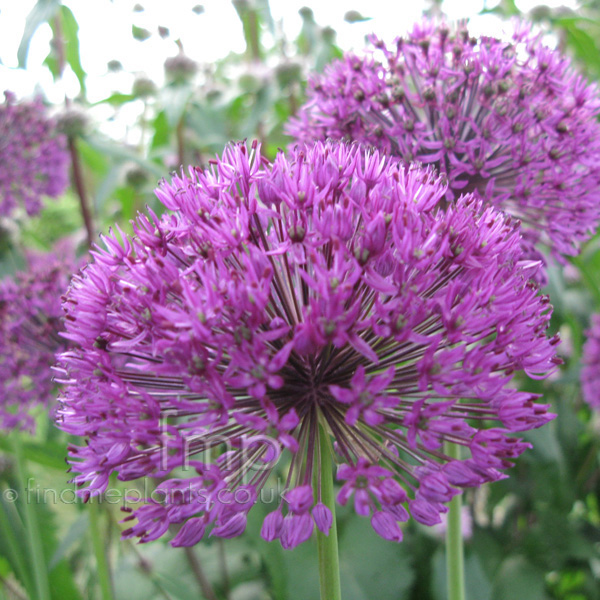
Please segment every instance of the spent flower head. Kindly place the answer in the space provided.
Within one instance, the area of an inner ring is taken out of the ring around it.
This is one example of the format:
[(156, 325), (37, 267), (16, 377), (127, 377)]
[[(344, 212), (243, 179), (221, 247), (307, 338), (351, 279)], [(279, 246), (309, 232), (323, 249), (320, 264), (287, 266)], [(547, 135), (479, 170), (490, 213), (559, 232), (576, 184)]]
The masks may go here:
[(29, 215), (35, 215), (41, 210), (43, 196), (58, 197), (63, 193), (68, 183), (68, 159), (66, 138), (57, 130), (55, 121), (47, 116), (45, 107), (40, 100), (17, 103), (14, 94), (5, 91), (6, 102), (0, 105), (0, 215), (11, 216), (19, 206), (23, 207)]
[(51, 253), (40, 253), (30, 252), (27, 256), (27, 269), (0, 281), (0, 430), (20, 429), (33, 430), (34, 420), (31, 412), (34, 407), (41, 406), (47, 407), (55, 397), (55, 386), (52, 381), (52, 367), (55, 362), (55, 353), (66, 350), (67, 343), (59, 335), (63, 325), (61, 298), (67, 288), (71, 277), (76, 268), (72, 248), (63, 242)]
[(523, 247), (530, 258), (540, 259), (542, 249), (549, 249), (554, 257), (577, 254), (580, 243), (588, 238), (600, 219), (600, 126), (597, 120), (600, 106), (597, 90), (572, 69), (568, 60), (542, 44), (540, 36), (532, 35), (526, 27), (518, 26), (510, 42), (489, 37), (473, 38), (464, 23), (454, 29), (426, 21), (415, 26), (409, 35), (389, 46), (372, 36), (370, 50), (363, 55), (348, 54), (309, 81), (308, 101), (288, 126), (288, 132), (301, 142), (330, 137), (361, 141), (410, 162), (431, 164), (448, 178), (447, 200), (455, 199), (460, 193), (475, 192), (523, 222)]
[[(67, 337), (75, 346), (61, 358), (63, 392), (57, 417), (60, 428), (86, 438), (86, 446), (70, 448), (69, 461), (84, 498), (103, 492), (113, 471), (124, 481), (150, 476), (160, 478), (159, 494), (126, 518), (135, 522), (124, 534), (147, 542), (164, 534), (172, 523), (180, 527), (172, 545), (193, 545), (205, 535), (232, 537), (243, 532), (249, 512), (283, 452), (291, 457), (281, 506), (265, 518), (262, 536), (290, 548), (309, 538), (315, 526), (327, 534), (333, 517), (322, 501), (319, 476), (322, 460), (336, 460), (340, 504), (352, 502), (358, 514), (370, 517), (375, 531), (386, 539), (401, 540), (400, 522), (412, 517), (425, 524), (438, 523), (446, 502), (462, 489), (498, 479), (528, 445), (512, 433), (541, 426), (553, 417), (534, 395), (513, 389), (510, 383), (515, 370), (540, 378), (553, 369), (554, 341), (544, 335), (551, 309), (529, 278), (539, 264), (522, 260), (518, 229), (507, 216), (467, 195), (444, 211), (434, 208), (447, 190), (431, 171), (402, 167), (397, 161), (344, 144), (319, 143), (267, 162), (256, 147), (232, 146), (207, 170), (193, 169), (162, 184), (156, 194), (172, 214), (138, 216), (134, 238), (109, 234), (92, 262), (73, 281), (65, 301)], [(464, 460), (451, 460), (442, 449), (444, 440), (464, 447)]]

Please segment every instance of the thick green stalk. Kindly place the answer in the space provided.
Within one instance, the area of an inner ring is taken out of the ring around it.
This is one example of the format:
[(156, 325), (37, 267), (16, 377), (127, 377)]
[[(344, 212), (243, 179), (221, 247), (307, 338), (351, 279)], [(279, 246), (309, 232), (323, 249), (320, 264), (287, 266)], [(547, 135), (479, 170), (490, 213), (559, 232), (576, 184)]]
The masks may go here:
[[(457, 494), (451, 501), (449, 505), (449, 512), (447, 516), (446, 543), (446, 555), (448, 600), (465, 600), (464, 558), (463, 543), (461, 524), (461, 518), (462, 496)], [(444, 447), (445, 453), (450, 457), (456, 459), (460, 459), (460, 445), (445, 442)]]
[(333, 521), (328, 536), (317, 530), (321, 600), (341, 600), (341, 592), (336, 518), (335, 509), (335, 497), (333, 485), (333, 464), (328, 435), (321, 424), (319, 428), (321, 502), (331, 510)]
[(27, 492), (27, 482), (25, 466), (20, 440), (15, 436), (14, 441), (14, 450), (16, 473), (19, 484), (19, 496), (22, 500), (24, 525), (27, 544), (33, 571), (33, 580), (37, 600), (51, 600), (47, 568), (43, 550), (39, 525), (37, 511)]
[(101, 593), (102, 600), (113, 600), (114, 596), (111, 575), (106, 552), (105, 543), (99, 521), (101, 510), (101, 505), (96, 501), (91, 500), (89, 503), (89, 531), (96, 561), (98, 579)]

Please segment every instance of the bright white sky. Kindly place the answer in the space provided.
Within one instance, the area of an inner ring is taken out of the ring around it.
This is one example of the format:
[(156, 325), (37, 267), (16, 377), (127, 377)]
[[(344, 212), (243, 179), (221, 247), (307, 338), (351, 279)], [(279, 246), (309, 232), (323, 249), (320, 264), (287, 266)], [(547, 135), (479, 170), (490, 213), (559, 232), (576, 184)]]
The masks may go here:
[[(87, 73), (88, 99), (93, 102), (102, 99), (114, 91), (130, 92), (134, 74), (147, 76), (158, 82), (162, 81), (164, 60), (178, 52), (174, 40), (180, 38), (187, 55), (199, 62), (212, 62), (231, 51), (242, 52), (244, 47), (241, 25), (230, 0), (72, 0), (63, 1), (73, 12), (80, 26), (80, 49), (83, 66)], [(379, 36), (390, 40), (406, 31), (420, 17), (425, 4), (424, 0), (270, 0), (271, 10), (275, 21), (281, 22), (288, 37), (292, 40), (298, 33), (302, 23), (297, 11), (304, 5), (312, 7), (318, 25), (331, 25), (338, 33), (337, 42), (343, 49), (360, 48), (367, 33), (376, 32)], [(0, 90), (11, 89), (19, 96), (31, 96), (40, 86), (50, 102), (61, 104), (65, 94), (73, 98), (79, 91), (74, 73), (69, 73), (61, 87), (53, 84), (50, 73), (42, 64), (49, 51), (51, 32), (47, 24), (39, 28), (30, 47), (27, 70), (17, 69), (17, 50), (27, 17), (36, 0), (0, 0)], [(499, 34), (501, 25), (493, 16), (476, 16), (483, 6), (483, 0), (445, 0), (443, 6), (450, 19), (471, 18), (471, 27), (474, 33)], [(373, 19), (363, 23), (348, 24), (342, 20), (349, 8)], [(143, 42), (135, 41), (131, 34), (132, 23), (154, 33), (151, 38)], [(123, 64), (124, 73), (108, 73), (107, 61), (117, 59)], [(517, 5), (527, 11), (537, 4), (536, 0), (518, 0)], [(163, 41), (156, 32), (159, 25), (169, 28), (171, 36)], [(574, 4), (574, 0), (549, 0), (546, 5)], [(190, 9), (200, 2), (206, 11), (198, 16)], [(140, 13), (132, 11), (137, 2), (146, 9)], [(497, 0), (488, 0), (489, 7)]]

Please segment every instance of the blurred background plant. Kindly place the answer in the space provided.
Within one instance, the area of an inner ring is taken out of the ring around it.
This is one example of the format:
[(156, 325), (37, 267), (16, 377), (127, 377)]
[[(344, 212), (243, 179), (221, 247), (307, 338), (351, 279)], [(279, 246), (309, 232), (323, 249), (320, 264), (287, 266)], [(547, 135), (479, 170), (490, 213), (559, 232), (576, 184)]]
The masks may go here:
[[(0, 59), (9, 64), (1, 52), (14, 51), (19, 65), (1, 68), (6, 90), (24, 81), (19, 100), (28, 92), (26, 73), (37, 73), (37, 90), (67, 141), (72, 183), (59, 199), (45, 199), (40, 214), (18, 219), (5, 215), (0, 220), (0, 275), (17, 279), (30, 251), (48, 252), (65, 237), (82, 257), (98, 234), (115, 223), (128, 232), (129, 221), (144, 205), (162, 211), (152, 192), (158, 179), (187, 165), (205, 165), (230, 140), (259, 139), (268, 158), (291, 142), (282, 127), (302, 103), (308, 73), (320, 69), (354, 43), (360, 50), (362, 36), (372, 30), (381, 35), (403, 34), (423, 10), (434, 16), (472, 16), (482, 29), (498, 31), (508, 18), (519, 17), (536, 22), (591, 80), (600, 78), (600, 3), (593, 1), (571, 6), (522, 4), (513, 0), (465, 5), (438, 1), (384, 10), (386, 3), (362, 2), (339, 9), (338, 22), (321, 20), (319, 6), (296, 7), (285, 21), (266, 0), (233, 0), (229, 7), (230, 26), (217, 32), (214, 45), (232, 49), (217, 56), (197, 51), (174, 23), (152, 20), (148, 6), (117, 0), (90, 10), (90, 2), (32, 1), (17, 50), (0, 46)], [(65, 475), (66, 436), (54, 428), (44, 406), (32, 411), (36, 433), (6, 431), (0, 438), (0, 599), (164, 599), (293, 600), (319, 597), (314, 542), (287, 552), (259, 538), (261, 519), (274, 508), (266, 501), (251, 512), (247, 534), (235, 540), (210, 540), (186, 551), (170, 547), (160, 540), (143, 546), (119, 541), (122, 496), (149, 492), (114, 481), (110, 485), (114, 492), (84, 511)], [(548, 288), (555, 310), (551, 328), (561, 333), (564, 364), (553, 380), (526, 384), (529, 391), (542, 393), (559, 417), (546, 428), (524, 435), (534, 446), (519, 459), (509, 478), (465, 495), (470, 527), (466, 548), (467, 597), (473, 600), (592, 600), (600, 598), (600, 414), (583, 401), (579, 377), (584, 341), (591, 314), (600, 310), (600, 238), (596, 235), (565, 268), (550, 267)], [(341, 509), (339, 519), (342, 590), (346, 600), (396, 599), (441, 600), (445, 598), (445, 553), (443, 539), (434, 530), (410, 524), (400, 545), (387, 542), (374, 535), (368, 524)], [(102, 31), (111, 56), (101, 71), (82, 55), (90, 12), (112, 10), (112, 6), (126, 9), (125, 17)], [(215, 27), (215, 1), (204, 5), (182, 2), (176, 16), (204, 33)], [(16, 26), (9, 19), (14, 7), (0, 7), (0, 30)], [(144, 71), (130, 58), (133, 52), (149, 61)]]

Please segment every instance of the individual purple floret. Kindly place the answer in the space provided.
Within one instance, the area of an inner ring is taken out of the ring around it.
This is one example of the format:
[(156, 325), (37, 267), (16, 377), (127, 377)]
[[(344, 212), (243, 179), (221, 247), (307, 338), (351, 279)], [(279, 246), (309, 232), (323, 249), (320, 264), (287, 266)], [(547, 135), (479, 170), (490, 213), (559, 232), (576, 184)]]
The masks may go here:
[(39, 101), (17, 103), (14, 94), (5, 91), (6, 102), (0, 105), (0, 216), (11, 216), (18, 206), (22, 206), (30, 216), (40, 212), (43, 196), (58, 197), (63, 193), (68, 184), (68, 167), (69, 161), (66, 137), (57, 131), (54, 120), (48, 118), (44, 105)]
[(18, 272), (11, 278), (5, 278), (0, 284), (0, 430), (22, 429), (32, 431), (35, 423), (30, 410), (38, 406), (47, 406), (55, 397), (55, 386), (52, 382), (53, 374), (51, 369), (55, 362), (55, 353), (66, 349), (66, 341), (59, 336), (63, 323), (63, 311), (61, 307), (61, 297), (67, 289), (71, 276), (75, 269), (75, 262), (72, 251), (65, 245), (61, 245), (54, 252), (46, 254), (31, 252), (27, 257), (28, 261), (27, 270)]
[(586, 331), (587, 339), (583, 347), (582, 358), (582, 366), (580, 376), (583, 399), (594, 409), (600, 409), (600, 314), (593, 314), (591, 317), (590, 329)]
[(370, 50), (363, 56), (351, 54), (329, 66), (323, 74), (313, 76), (309, 83), (307, 102), (287, 128), (297, 140), (308, 142), (329, 137), (361, 141), (409, 162), (432, 164), (449, 179), (447, 198), (450, 202), (461, 193), (476, 192), (497, 207), (523, 221), (523, 245), (528, 258), (543, 258), (542, 250), (549, 250), (556, 259), (578, 253), (579, 246), (596, 228), (600, 215), (600, 126), (597, 119), (600, 105), (597, 89), (570, 68), (568, 59), (542, 45), (540, 36), (532, 35), (526, 27), (515, 31), (511, 43), (488, 37), (471, 38), (464, 23), (452, 31), (446, 24), (436, 25), (426, 21), (389, 47), (373, 36)]
[[(87, 439), (84, 447), (71, 446), (69, 460), (83, 498), (103, 492), (113, 471), (124, 481), (150, 476), (162, 480), (152, 498), (127, 518), (136, 521), (123, 535), (146, 542), (160, 537), (173, 524), (181, 527), (171, 544), (193, 546), (204, 536), (234, 537), (244, 531), (247, 515), (271, 476), (282, 452), (291, 457), (282, 504), (265, 519), (261, 535), (290, 549), (309, 538), (316, 527), (327, 534), (333, 518), (315, 481), (322, 460), (336, 460), (340, 504), (352, 503), (384, 539), (401, 540), (400, 522), (412, 517), (425, 525), (438, 523), (446, 502), (462, 489), (497, 479), (529, 445), (512, 434), (540, 426), (553, 418), (534, 395), (515, 390), (509, 385), (515, 370), (540, 378), (554, 369), (555, 340), (544, 335), (552, 308), (530, 280), (540, 263), (522, 260), (519, 231), (509, 217), (467, 195), (443, 211), (436, 208), (447, 188), (429, 171), (405, 167), (377, 153), (327, 142), (279, 156), (271, 163), (243, 145), (230, 146), (206, 172), (196, 168), (161, 185), (156, 194), (172, 215), (140, 215), (134, 225), (135, 238), (109, 233), (93, 262), (73, 281), (65, 301), (67, 337), (75, 346), (61, 357), (64, 388), (58, 412), (59, 427)], [(443, 451), (443, 441), (463, 445), (465, 460), (451, 460)], [(332, 442), (322, 446), (320, 427)]]

